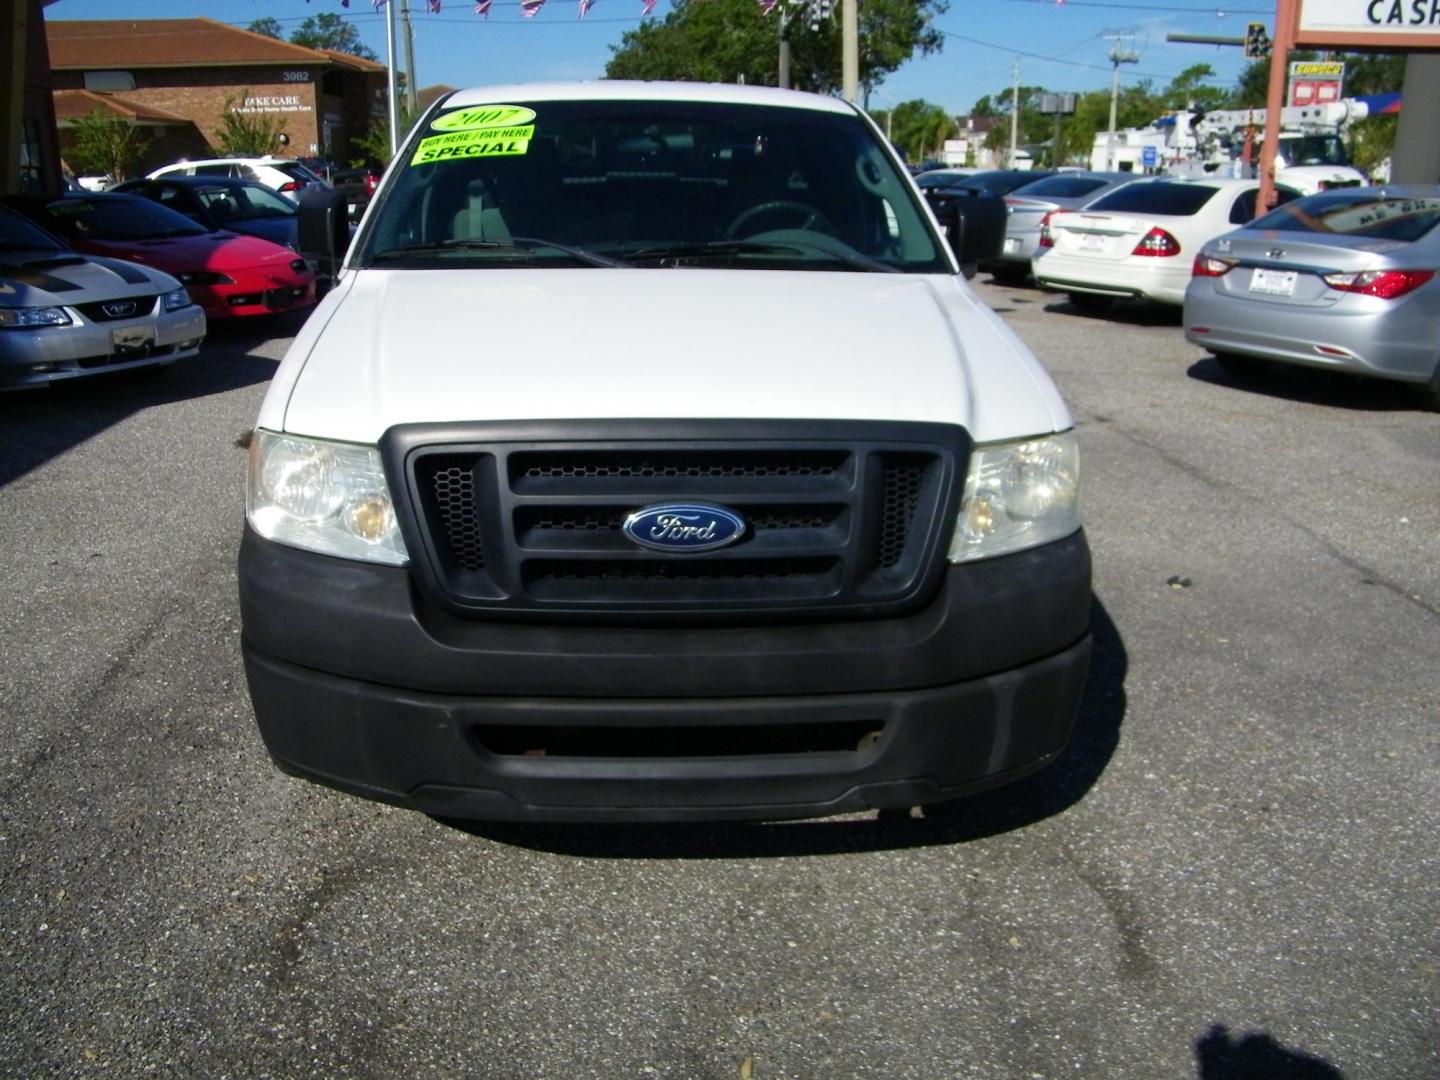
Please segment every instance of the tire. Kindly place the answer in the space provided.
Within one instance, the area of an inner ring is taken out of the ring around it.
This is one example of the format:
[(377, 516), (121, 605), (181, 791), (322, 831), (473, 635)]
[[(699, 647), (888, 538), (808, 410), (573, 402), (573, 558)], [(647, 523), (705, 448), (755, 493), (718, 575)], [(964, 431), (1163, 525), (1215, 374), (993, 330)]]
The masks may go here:
[(1071, 305), (1079, 311), (1089, 313), (1097, 313), (1107, 311), (1113, 303), (1114, 298), (1109, 296), (1072, 292), (1067, 295)]

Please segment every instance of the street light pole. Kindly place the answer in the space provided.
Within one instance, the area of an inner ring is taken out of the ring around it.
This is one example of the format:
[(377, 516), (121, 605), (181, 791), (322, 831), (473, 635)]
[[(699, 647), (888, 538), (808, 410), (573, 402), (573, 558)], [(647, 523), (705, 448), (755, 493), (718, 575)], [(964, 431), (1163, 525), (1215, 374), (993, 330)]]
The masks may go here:
[(858, 0), (842, 0), (841, 6), (842, 24), (842, 79), (844, 100), (856, 105), (859, 99), (858, 13)]
[(1120, 42), (1133, 38), (1128, 34), (1113, 34), (1104, 36), (1113, 43), (1108, 55), (1112, 65), (1111, 95), (1106, 146), (1106, 170), (1111, 171), (1115, 170), (1115, 140), (1119, 83), (1119, 70), (1122, 63), (1137, 63), (1140, 55), (1132, 50), (1120, 48)]
[(390, 152), (392, 159), (398, 152), (399, 139), (398, 124), (398, 90), (395, 60), (396, 33), (394, 0), (386, 4), (387, 18), (386, 32), (387, 44), (387, 90)]

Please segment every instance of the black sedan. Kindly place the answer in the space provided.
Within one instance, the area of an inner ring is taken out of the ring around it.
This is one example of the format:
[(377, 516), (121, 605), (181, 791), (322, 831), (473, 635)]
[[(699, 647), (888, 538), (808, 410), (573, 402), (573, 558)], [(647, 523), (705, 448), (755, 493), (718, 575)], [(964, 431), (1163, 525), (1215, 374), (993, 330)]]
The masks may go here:
[(117, 185), (112, 191), (141, 196), (171, 209), (204, 226), (250, 235), (297, 250), (297, 205), (260, 182), (231, 178), (169, 176), (156, 179), (139, 179)]

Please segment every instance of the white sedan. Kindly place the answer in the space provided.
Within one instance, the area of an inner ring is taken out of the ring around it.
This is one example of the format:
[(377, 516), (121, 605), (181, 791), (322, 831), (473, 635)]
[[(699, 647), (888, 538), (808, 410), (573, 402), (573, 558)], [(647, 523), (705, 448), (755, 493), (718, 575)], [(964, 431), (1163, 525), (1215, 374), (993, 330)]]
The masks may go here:
[[(1095, 310), (1117, 298), (1140, 298), (1176, 305), (1183, 304), (1194, 257), (1208, 241), (1254, 219), (1259, 183), (1255, 180), (1210, 178), (1200, 179), (1159, 178), (1126, 184), (1081, 210), (1056, 210), (1043, 221), (1040, 247), (1032, 263), (1033, 276), (1042, 288), (1066, 292), (1076, 307)], [(1298, 197), (1294, 190), (1277, 186), (1281, 203)]]

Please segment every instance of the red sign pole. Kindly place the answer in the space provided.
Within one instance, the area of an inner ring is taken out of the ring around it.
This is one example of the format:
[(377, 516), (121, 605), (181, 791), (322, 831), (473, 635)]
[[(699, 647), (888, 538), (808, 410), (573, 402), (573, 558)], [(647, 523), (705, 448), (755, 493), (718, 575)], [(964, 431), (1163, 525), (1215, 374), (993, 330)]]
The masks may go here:
[(1271, 55), (1266, 109), (1267, 113), (1259, 167), (1260, 191), (1256, 203), (1257, 216), (1267, 213), (1275, 204), (1274, 165), (1277, 152), (1281, 110), (1285, 103), (1288, 57), (1294, 43), (1297, 22), (1298, 0), (1277, 0)]

